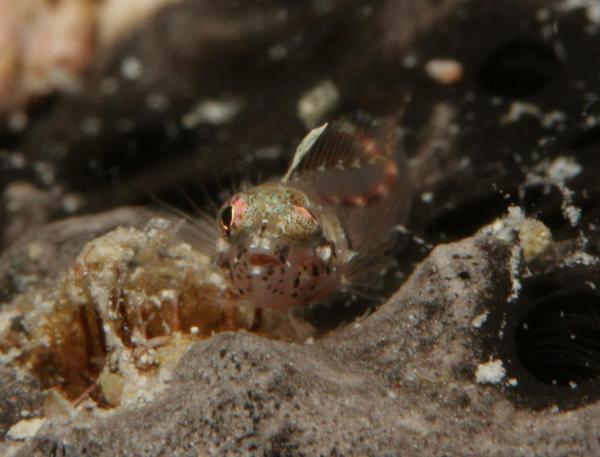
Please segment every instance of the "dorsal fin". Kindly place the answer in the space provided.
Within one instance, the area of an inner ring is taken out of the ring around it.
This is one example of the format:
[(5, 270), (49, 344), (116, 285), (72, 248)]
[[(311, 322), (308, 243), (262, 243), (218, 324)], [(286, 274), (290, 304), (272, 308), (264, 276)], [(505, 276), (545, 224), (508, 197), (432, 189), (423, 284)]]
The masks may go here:
[(387, 139), (377, 138), (384, 129), (374, 121), (363, 116), (352, 121), (342, 120), (323, 125), (310, 131), (298, 146), (290, 166), (282, 181), (284, 182), (292, 180), (310, 171), (335, 169), (336, 168), (359, 168), (366, 162), (383, 155), (389, 155), (390, 151), (386, 147)]
[(399, 141), (399, 131), (396, 121), (393, 117), (378, 120), (362, 115), (349, 121), (343, 120), (324, 125), (310, 132), (301, 143), (289, 169), (282, 181), (305, 192), (335, 213), (346, 233), (351, 248), (362, 254), (370, 252), (380, 252), (381, 246), (386, 246), (391, 235), (391, 227), (402, 222), (407, 212), (410, 198), (406, 159)]

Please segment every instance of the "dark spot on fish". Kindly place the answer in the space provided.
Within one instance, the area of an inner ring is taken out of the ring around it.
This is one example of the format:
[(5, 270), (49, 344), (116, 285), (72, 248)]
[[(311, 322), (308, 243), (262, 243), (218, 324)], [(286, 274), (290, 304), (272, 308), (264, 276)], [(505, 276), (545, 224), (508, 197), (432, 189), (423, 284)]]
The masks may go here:
[(312, 268), (312, 273), (314, 277), (319, 276), (320, 272), (319, 268), (315, 265), (313, 265)]
[(298, 277), (296, 277), (293, 283), (294, 288), (298, 288), (300, 283), (300, 278)]
[(289, 246), (288, 248), (287, 246), (282, 248), (279, 255), (279, 259), (281, 263), (285, 263), (287, 259), (289, 252)]
[(293, 292), (291, 295), (292, 298), (296, 298), (298, 295), (298, 293), (297, 292)]
[(278, 280), (278, 284), (282, 284), (284, 281), (284, 279), (282, 278)]
[(331, 274), (331, 268), (328, 264), (326, 268), (326, 273), (327, 275)]
[(264, 276), (262, 277), (261, 278), (262, 281), (267, 281), (268, 279), (268, 277), (266, 276)]
[(247, 274), (246, 277), (246, 279), (252, 279), (252, 276)]
[(285, 270), (282, 266), (280, 269), (280, 273), (283, 275), (285, 272)]
[(244, 295), (244, 292), (242, 288), (239, 288), (238, 291), (240, 295)]

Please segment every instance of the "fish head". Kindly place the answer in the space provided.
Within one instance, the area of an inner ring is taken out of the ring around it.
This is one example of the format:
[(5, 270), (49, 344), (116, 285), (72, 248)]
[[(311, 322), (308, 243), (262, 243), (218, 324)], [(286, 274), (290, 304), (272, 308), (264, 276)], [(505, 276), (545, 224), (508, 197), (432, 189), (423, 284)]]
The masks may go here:
[(219, 211), (218, 218), (221, 235), (217, 244), (217, 264), (230, 286), (232, 293), (242, 301), (253, 306), (263, 308), (288, 308), (313, 303), (323, 296), (334, 284), (337, 278), (336, 249), (334, 240), (320, 216), (320, 208), (312, 204), (310, 199), (302, 190), (276, 185), (263, 185), (245, 192), (237, 193), (228, 200)]

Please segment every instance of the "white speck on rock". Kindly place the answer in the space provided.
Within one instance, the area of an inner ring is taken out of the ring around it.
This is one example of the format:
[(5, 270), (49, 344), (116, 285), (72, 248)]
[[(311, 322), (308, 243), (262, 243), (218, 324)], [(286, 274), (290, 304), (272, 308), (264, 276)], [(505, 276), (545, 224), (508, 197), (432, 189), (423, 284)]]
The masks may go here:
[(577, 265), (590, 266), (597, 265), (600, 261), (597, 256), (593, 256), (585, 252), (577, 252), (565, 259), (564, 264), (567, 266), (573, 266)]
[(222, 125), (230, 122), (240, 113), (244, 106), (244, 101), (239, 98), (229, 98), (227, 99), (210, 99), (204, 100), (199, 103), (182, 117), (181, 122), (184, 128), (188, 129), (192, 129), (203, 123), (214, 125)]
[(434, 194), (431, 192), (425, 192), (421, 194), (421, 200), (426, 203), (430, 203), (432, 202), (434, 198)]
[(313, 128), (320, 124), (328, 114), (332, 112), (337, 106), (340, 99), (340, 95), (338, 89), (331, 80), (327, 79), (320, 82), (306, 91), (299, 100), (297, 106), (297, 114), (307, 128)]
[(63, 210), (67, 213), (71, 214), (78, 210), (81, 207), (82, 201), (80, 194), (70, 193), (64, 195), (61, 200)]
[(568, 180), (572, 179), (582, 172), (582, 167), (577, 163), (573, 157), (566, 157), (562, 156), (556, 158), (551, 162), (544, 161), (539, 164), (527, 175), (526, 184), (528, 186), (542, 184), (553, 185), (560, 191), (563, 197), (561, 207), (563, 215), (570, 223), (573, 227), (578, 224), (581, 216), (581, 210), (572, 204), (573, 198), (573, 191), (568, 188), (565, 183)]
[(528, 116), (536, 118), (540, 118), (542, 114), (538, 106), (530, 103), (519, 101), (513, 101), (510, 105), (508, 111), (500, 118), (500, 122), (504, 124), (508, 124), (513, 123), (518, 121), (525, 116)]
[(8, 431), (6, 437), (12, 440), (24, 440), (33, 437), (44, 423), (47, 420), (44, 418), (34, 418), (30, 419), (25, 419), (18, 422), (11, 427)]
[(566, 120), (567, 116), (565, 113), (558, 110), (554, 110), (547, 113), (542, 117), (541, 122), (542, 127), (549, 129), (556, 127), (560, 129), (562, 125)]
[(124, 78), (131, 80), (135, 80), (139, 79), (142, 75), (144, 70), (143, 66), (141, 62), (138, 58), (131, 56), (124, 58), (121, 64), (121, 73)]
[(476, 382), (482, 384), (499, 384), (506, 375), (506, 371), (503, 365), (502, 360), (497, 359), (478, 365), (475, 375)]
[(549, 164), (546, 173), (549, 179), (555, 182), (563, 183), (567, 180), (574, 178), (581, 173), (582, 169), (581, 165), (577, 163), (573, 157), (563, 157), (558, 157)]
[(459, 61), (452, 59), (431, 59), (425, 65), (425, 72), (430, 78), (443, 85), (447, 85), (455, 83), (461, 80), (464, 72), (463, 66)]
[(514, 245), (511, 250), (511, 255), (509, 263), (510, 268), (511, 282), (511, 293), (508, 298), (508, 302), (514, 301), (518, 296), (522, 287), (520, 280), (520, 276), (522, 260), (522, 250), (520, 245)]
[(472, 326), (475, 328), (481, 328), (481, 327), (486, 321), (488, 317), (488, 312), (486, 311), (476, 316), (471, 322)]

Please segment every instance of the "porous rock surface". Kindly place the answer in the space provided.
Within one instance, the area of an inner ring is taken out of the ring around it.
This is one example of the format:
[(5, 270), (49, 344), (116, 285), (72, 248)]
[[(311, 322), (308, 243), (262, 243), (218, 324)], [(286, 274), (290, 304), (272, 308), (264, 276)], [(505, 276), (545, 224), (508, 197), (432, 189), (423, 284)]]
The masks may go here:
[(302, 344), (279, 342), (242, 332), (218, 334), (192, 346), (176, 368), (168, 388), (152, 401), (105, 416), (86, 415), (48, 422), (16, 455), (108, 456), (121, 455), (157, 456), (252, 455), (285, 456), (398, 455), (415, 456), (446, 455), (467, 456), (594, 455), (600, 445), (593, 424), (600, 420), (600, 407), (595, 403), (564, 412), (558, 407), (531, 408), (526, 399), (513, 393), (508, 373), (490, 385), (475, 382), (477, 367), (495, 357), (482, 344), (488, 325), (473, 325), (474, 318), (505, 303), (511, 290), (510, 244), (490, 235), (479, 235), (459, 242), (438, 246), (394, 296), (370, 316), (317, 341)]
[[(597, 75), (599, 19), (594, 2), (530, 0), (476, 1), (317, 1), (306, 4), (273, 1), (221, 2), (189, 0), (167, 8), (98, 57), (77, 94), (60, 97), (28, 112), (30, 122), (18, 133), (0, 125), (0, 162), (2, 254), (0, 261), (0, 310), (37, 287), (51, 288), (87, 242), (119, 226), (143, 228), (148, 216), (133, 209), (113, 209), (125, 204), (148, 203), (148, 191), (170, 198), (181, 185), (201, 207), (206, 203), (199, 185), (215, 198), (232, 173), (231, 161), (265, 176), (281, 172), (294, 146), (308, 128), (299, 106), (315, 88), (325, 88), (332, 100), (321, 121), (361, 109), (377, 116), (400, 116), (415, 189), (407, 228), (421, 240), (418, 249), (398, 250), (402, 271), (412, 273), (399, 290), (372, 314), (306, 344), (280, 342), (244, 332), (218, 334), (194, 344), (179, 363), (166, 390), (148, 402), (120, 409), (72, 408), (48, 421), (28, 440), (6, 440), (0, 444), (0, 454), (27, 456), (129, 455), (406, 456), (600, 456), (598, 362), (598, 296), (600, 214)], [(44, 416), (49, 408), (35, 380), (7, 363), (0, 372), (0, 439), (21, 421)], [(502, 215), (512, 203), (536, 220), (532, 245), (522, 246), (529, 234), (495, 228), (478, 230)], [(567, 345), (569, 334), (592, 339), (589, 366), (564, 364), (559, 357), (588, 347)], [(559, 326), (564, 335), (537, 326), (538, 338), (523, 332), (538, 322)], [(95, 212), (99, 215), (62, 219), (68, 215)], [(560, 349), (544, 353), (556, 341)]]

